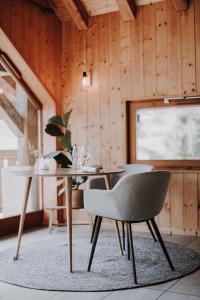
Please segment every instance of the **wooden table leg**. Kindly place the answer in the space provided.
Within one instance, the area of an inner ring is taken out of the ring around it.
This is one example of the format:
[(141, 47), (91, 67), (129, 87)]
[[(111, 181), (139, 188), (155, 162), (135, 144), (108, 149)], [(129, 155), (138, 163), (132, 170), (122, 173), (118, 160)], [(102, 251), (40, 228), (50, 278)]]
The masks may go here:
[(24, 198), (23, 204), (22, 211), (20, 219), (20, 223), (18, 233), (17, 245), (16, 254), (14, 258), (16, 260), (18, 259), (19, 255), (20, 246), (21, 240), (24, 224), (26, 211), (29, 195), (32, 179), (32, 177), (28, 177), (26, 180), (26, 186)]
[[(119, 228), (118, 223), (118, 221), (115, 221), (116, 230), (119, 244), (120, 252), (123, 256), (123, 254), (122, 244), (121, 240)], [(112, 188), (111, 184), (111, 180), (110, 175), (105, 175), (105, 181), (107, 190), (110, 190)]]
[(72, 272), (72, 178), (70, 177), (66, 177), (65, 179), (66, 197), (67, 216), (67, 223), (68, 241), (68, 268), (69, 272)]
[(105, 181), (107, 190), (113, 189), (112, 188), (111, 183), (111, 180), (110, 175), (105, 175)]

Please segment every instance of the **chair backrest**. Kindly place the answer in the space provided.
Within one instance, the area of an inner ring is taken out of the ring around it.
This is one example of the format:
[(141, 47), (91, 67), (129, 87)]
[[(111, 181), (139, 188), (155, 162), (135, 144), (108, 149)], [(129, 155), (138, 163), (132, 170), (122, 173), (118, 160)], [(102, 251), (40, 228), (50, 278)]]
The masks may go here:
[(115, 205), (118, 212), (121, 220), (130, 221), (140, 221), (152, 218), (159, 214), (162, 209), (165, 199), (169, 184), (171, 173), (167, 171), (155, 171), (146, 173), (127, 175), (122, 177), (112, 190), (115, 201)]
[(152, 165), (142, 164), (121, 164), (123, 165), (119, 165), (118, 168), (126, 170), (125, 171), (125, 172), (117, 174), (113, 174), (111, 177), (112, 185), (113, 188), (119, 180), (123, 177), (129, 174), (138, 174), (146, 172), (150, 172), (154, 169)]

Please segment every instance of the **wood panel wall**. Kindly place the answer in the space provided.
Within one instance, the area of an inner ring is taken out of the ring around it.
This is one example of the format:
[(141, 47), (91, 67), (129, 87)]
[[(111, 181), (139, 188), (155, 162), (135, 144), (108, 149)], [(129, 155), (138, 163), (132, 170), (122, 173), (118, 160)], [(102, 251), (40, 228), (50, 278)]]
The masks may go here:
[[(61, 35), (62, 31), (60, 22), (54, 14), (43, 13), (40, 9), (27, 1), (19, 0), (0, 0), (0, 26), (25, 60), (32, 70), (44, 85), (51, 95), (59, 104), (61, 100), (60, 95), (60, 78), (61, 56)], [(61, 107), (58, 104), (58, 109)]]
[[(125, 123), (124, 102), (128, 99), (149, 98), (157, 96), (200, 94), (200, 14), (200, 5), (199, 0), (192, 0), (189, 12), (176, 12), (171, 0), (167, 0), (151, 5), (139, 7), (136, 21), (126, 22), (122, 21), (118, 12), (101, 15), (93, 18), (93, 25), (86, 32), (79, 32), (72, 23), (63, 24), (62, 55), (62, 91), (63, 111), (73, 107), (73, 113), (71, 123), (74, 141), (88, 146), (91, 157), (91, 162), (101, 163), (105, 166), (114, 165), (125, 161), (125, 134), (124, 127)], [(92, 79), (92, 85), (85, 90), (82, 86), (81, 81), (82, 71), (91, 71)]]
[(175, 233), (182, 233), (195, 235), (200, 235), (200, 196), (199, 192), (200, 188), (200, 172), (184, 172), (176, 171), (178, 172), (173, 172), (168, 194), (166, 199), (164, 208), (158, 217), (158, 222), (163, 231)]
[[(159, 97), (173, 95), (200, 95), (200, 0), (192, 0), (189, 12), (176, 12), (171, 0), (168, 0), (151, 5), (140, 7), (135, 21), (123, 22), (118, 12), (103, 15), (94, 17), (92, 27), (86, 32), (79, 32), (71, 22), (63, 25), (62, 32), (62, 102), (64, 111), (73, 108), (71, 127), (74, 142), (87, 147), (91, 157), (91, 163), (100, 163), (107, 167), (126, 162), (125, 101), (129, 99), (137, 99)], [(200, 177), (198, 172), (174, 172), (164, 208), (158, 218), (159, 225), (163, 231), (176, 233), (199, 234), (200, 230), (200, 218), (198, 206), (200, 206)], [(82, 74), (84, 70), (91, 71), (92, 83), (90, 87), (83, 89), (81, 81)]]

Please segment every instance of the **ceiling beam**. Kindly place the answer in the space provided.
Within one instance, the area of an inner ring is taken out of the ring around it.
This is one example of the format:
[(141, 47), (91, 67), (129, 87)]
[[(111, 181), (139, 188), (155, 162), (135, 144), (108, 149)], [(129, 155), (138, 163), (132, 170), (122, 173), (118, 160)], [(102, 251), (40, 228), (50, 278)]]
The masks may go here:
[(175, 6), (176, 11), (184, 11), (188, 10), (190, 5), (190, 1), (188, 0), (173, 0), (174, 8)]
[(49, 3), (48, 0), (25, 0), (25, 1), (39, 9), (44, 13), (48, 13), (50, 14), (54, 13), (54, 12)]
[(15, 107), (11, 104), (7, 97), (3, 94), (0, 94), (0, 107), (2, 108), (9, 118), (16, 126), (23, 135), (24, 129), (24, 123), (23, 118), (18, 112)]
[(128, 21), (133, 20), (136, 18), (136, 12), (137, 8), (136, 5), (135, 0), (116, 0), (116, 2), (118, 6), (122, 17), (124, 21)]
[(52, 4), (52, 1), (55, 7), (57, 6), (58, 7), (61, 5), (65, 8), (67, 13), (71, 18), (79, 30), (87, 30), (90, 24), (91, 20), (91, 19), (88, 13), (83, 4), (80, 0), (58, 0), (56, 1), (55, 0), (51, 1)]

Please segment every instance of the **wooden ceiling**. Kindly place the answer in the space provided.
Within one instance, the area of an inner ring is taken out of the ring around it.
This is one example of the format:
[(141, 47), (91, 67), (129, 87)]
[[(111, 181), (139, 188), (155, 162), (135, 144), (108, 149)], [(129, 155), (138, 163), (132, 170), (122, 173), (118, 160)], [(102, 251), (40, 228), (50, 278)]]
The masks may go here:
[[(53, 10), (57, 16), (62, 22), (66, 22), (70, 20), (73, 20), (79, 30), (86, 30), (90, 25), (92, 21), (92, 16), (100, 15), (111, 12), (120, 11), (121, 14), (124, 21), (134, 20), (137, 16), (137, 6), (152, 4), (158, 2), (165, 1), (163, 0), (32, 0), (28, 2), (34, 3), (48, 9), (53, 9)], [(169, 0), (174, 2), (174, 8), (178, 11), (188, 10), (190, 0)]]

